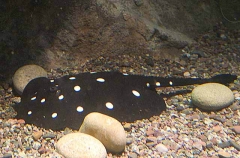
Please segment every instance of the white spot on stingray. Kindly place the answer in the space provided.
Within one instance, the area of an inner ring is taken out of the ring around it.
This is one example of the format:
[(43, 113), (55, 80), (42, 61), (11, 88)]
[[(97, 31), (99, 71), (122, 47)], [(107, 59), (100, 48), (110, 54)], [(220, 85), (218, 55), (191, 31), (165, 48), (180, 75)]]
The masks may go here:
[(53, 113), (52, 116), (52, 118), (56, 118), (57, 117), (57, 113)]
[(150, 84), (148, 83), (145, 84), (147, 85), (145, 86), (150, 87)]
[(75, 80), (77, 78), (75, 77), (69, 77), (70, 80)]
[(113, 104), (111, 102), (107, 102), (106, 105), (107, 108), (109, 109), (113, 109)]
[(97, 81), (100, 82), (105, 82), (105, 79), (101, 78), (97, 78)]
[(171, 82), (170, 80), (169, 83), (172, 87), (173, 83), (172, 80)]
[(130, 74), (124, 73), (123, 74), (124, 76), (128, 76)]
[(80, 86), (74, 86), (74, 90), (77, 92), (81, 90)]
[(26, 114), (31, 115), (32, 113), (32, 111), (28, 111), (28, 113)]
[(35, 96), (31, 98), (32, 102), (34, 100), (36, 100), (36, 96)]
[(160, 82), (156, 82), (156, 84), (155, 82), (156, 86), (160, 86), (161, 85)]
[(62, 96), (61, 94), (58, 98), (60, 99), (58, 100), (63, 100), (64, 98), (63, 94)]
[(41, 103), (44, 103), (46, 101), (44, 97), (42, 100), (41, 98)]
[(90, 74), (94, 74), (98, 72), (96, 72), (90, 72)]
[(52, 83), (55, 81), (52, 79), (49, 81)]
[(84, 110), (82, 106), (78, 106), (76, 110), (78, 111), (76, 112), (83, 112), (83, 110)]
[(140, 97), (140, 93), (138, 91), (134, 90), (132, 90), (132, 92), (136, 97)]

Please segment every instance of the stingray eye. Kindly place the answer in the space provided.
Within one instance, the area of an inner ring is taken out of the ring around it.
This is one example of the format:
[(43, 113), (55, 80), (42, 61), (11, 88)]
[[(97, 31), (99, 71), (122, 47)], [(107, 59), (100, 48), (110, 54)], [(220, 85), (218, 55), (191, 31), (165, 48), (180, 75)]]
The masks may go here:
[(54, 92), (58, 90), (58, 85), (55, 85), (50, 87), (50, 92)]

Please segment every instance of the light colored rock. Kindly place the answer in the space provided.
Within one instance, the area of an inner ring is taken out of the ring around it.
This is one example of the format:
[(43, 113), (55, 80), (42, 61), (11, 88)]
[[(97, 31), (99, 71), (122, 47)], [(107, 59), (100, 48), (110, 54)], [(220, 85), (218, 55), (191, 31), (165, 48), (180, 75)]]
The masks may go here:
[(196, 106), (202, 109), (207, 110), (220, 110), (227, 107), (232, 104), (234, 100), (234, 96), (231, 90), (227, 87), (221, 84), (217, 83), (207, 83), (197, 86), (192, 92), (192, 103)]
[(85, 117), (85, 118), (79, 130), (80, 132), (85, 133), (91, 135), (101, 141), (105, 147), (106, 147), (107, 151), (116, 153), (121, 152), (125, 149), (126, 141), (126, 135), (123, 127), (120, 122), (113, 118), (109, 116), (100, 113), (94, 112), (89, 114)]
[(159, 145), (155, 145), (157, 146), (155, 147), (159, 153), (164, 153), (168, 151), (168, 149), (165, 145), (161, 144), (157, 144)]
[(40, 138), (43, 134), (44, 133), (40, 130), (41, 131), (37, 131), (32, 134), (34, 140), (37, 141), (39, 138), (40, 140)]
[(72, 134), (68, 134), (59, 139), (59, 140), (56, 145), (56, 149), (58, 153), (62, 155), (66, 158), (106, 158), (107, 154), (106, 150), (102, 143), (100, 141), (93, 137), (89, 135), (82, 133), (70, 133)]
[(13, 77), (13, 84), (16, 91), (18, 93), (21, 95), (24, 89), (29, 82), (33, 79), (40, 77), (47, 77), (47, 72), (41, 67), (37, 65), (26, 65), (24, 66), (19, 68), (15, 73)]

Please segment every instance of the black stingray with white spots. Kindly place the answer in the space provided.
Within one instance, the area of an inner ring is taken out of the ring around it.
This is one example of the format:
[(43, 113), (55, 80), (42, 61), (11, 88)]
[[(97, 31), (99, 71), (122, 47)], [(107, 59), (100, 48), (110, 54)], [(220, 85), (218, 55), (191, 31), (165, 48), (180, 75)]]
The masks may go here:
[(113, 117), (122, 122), (132, 122), (139, 119), (146, 119), (159, 114), (166, 109), (165, 101), (163, 99), (160, 95), (155, 92), (155, 87), (178, 86), (188, 85), (198, 83), (213, 82), (228, 83), (237, 78), (233, 75), (221, 75), (208, 79), (198, 79), (165, 78), (149, 76), (128, 75), (116, 72), (100, 72), (98, 73), (83, 73), (73, 76), (66, 76), (54, 80), (46, 78), (38, 78), (31, 81), (25, 88), (21, 99), (21, 103), (14, 106), (17, 112), (17, 118), (21, 118), (30, 124), (34, 124), (40, 127), (56, 130), (68, 127), (74, 129), (78, 129), (86, 115), (92, 112), (99, 112)]

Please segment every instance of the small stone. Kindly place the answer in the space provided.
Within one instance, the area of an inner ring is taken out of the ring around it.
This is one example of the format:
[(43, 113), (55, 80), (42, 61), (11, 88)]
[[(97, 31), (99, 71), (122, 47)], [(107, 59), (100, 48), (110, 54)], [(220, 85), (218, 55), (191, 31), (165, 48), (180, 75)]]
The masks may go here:
[(236, 134), (240, 134), (240, 126), (233, 126), (232, 130), (233, 128), (233, 130)]
[(193, 148), (197, 148), (198, 150), (202, 150), (202, 144), (198, 142), (195, 142), (192, 144)]
[(161, 144), (157, 144), (159, 145), (155, 145), (157, 146), (155, 147), (159, 153), (164, 153), (168, 152), (168, 149), (165, 145)]
[(37, 151), (41, 154), (43, 154), (47, 152), (46, 147), (45, 149), (42, 145), (41, 148)]
[(33, 147), (32, 145), (33, 149), (37, 150), (41, 147), (41, 143), (35, 141), (34, 143), (33, 141)]
[(213, 143), (209, 141), (206, 143), (206, 148), (210, 149), (211, 148), (213, 147)]
[(219, 158), (230, 158), (232, 156), (230, 154), (224, 151), (220, 151), (218, 152)]
[(185, 109), (184, 108), (182, 105), (177, 105), (176, 109), (177, 111), (181, 111)]
[(17, 120), (19, 124), (25, 124), (25, 120), (21, 119)]
[(227, 141), (219, 143), (218, 142), (218, 146), (221, 148), (228, 148), (230, 145), (231, 144)]
[(3, 155), (3, 158), (12, 158), (12, 154), (8, 153), (7, 153)]
[(26, 151), (27, 151), (31, 150), (31, 147), (29, 146), (27, 146), (25, 147)]
[(34, 140), (37, 140), (42, 136), (43, 132), (41, 131), (36, 131), (38, 132), (34, 132), (32, 135)]
[(125, 123), (127, 124), (123, 124), (125, 125), (123, 126), (126, 131), (130, 131), (132, 126), (131, 125), (130, 123)]
[(94, 112), (89, 114), (85, 117), (85, 118), (79, 130), (81, 133), (85, 133), (90, 135), (96, 138), (102, 142), (106, 149), (110, 152), (117, 152), (115, 153), (121, 152), (125, 149), (126, 141), (126, 135), (123, 127), (121, 123), (115, 119), (109, 116), (100, 113)]
[(213, 131), (217, 133), (217, 132), (221, 131), (221, 127), (218, 125), (213, 127)]
[(240, 151), (240, 145), (236, 142), (232, 140), (229, 141), (231, 145), (232, 146), (239, 151)]
[(138, 155), (135, 153), (131, 152), (128, 157), (129, 158), (138, 158)]
[(43, 135), (43, 137), (44, 139), (49, 138), (55, 138), (55, 134), (53, 133), (47, 133)]
[(133, 138), (127, 138), (126, 141), (127, 146), (128, 145), (132, 144), (133, 140)]
[(146, 134), (148, 135), (146, 136), (150, 136), (154, 134), (154, 131), (152, 129), (148, 129), (150, 130), (147, 130)]
[(101, 158), (105, 158), (107, 157), (107, 153), (106, 150), (101, 142), (95, 138), (89, 135), (82, 133), (70, 133), (72, 134), (68, 134), (59, 139), (56, 145), (56, 148), (57, 152), (67, 158), (79, 158), (80, 154), (82, 158), (94, 158), (96, 157)]
[(208, 83), (197, 86), (192, 92), (192, 103), (196, 106), (202, 109), (211, 111), (212, 110), (220, 110), (227, 107), (232, 104), (234, 100), (234, 96), (232, 91), (227, 87), (224, 85), (217, 83)]
[(23, 152), (19, 152), (18, 156), (22, 158), (27, 158), (27, 155), (22, 151)]
[(184, 74), (184, 77), (190, 77), (191, 76), (190, 72), (184, 72), (183, 76)]

